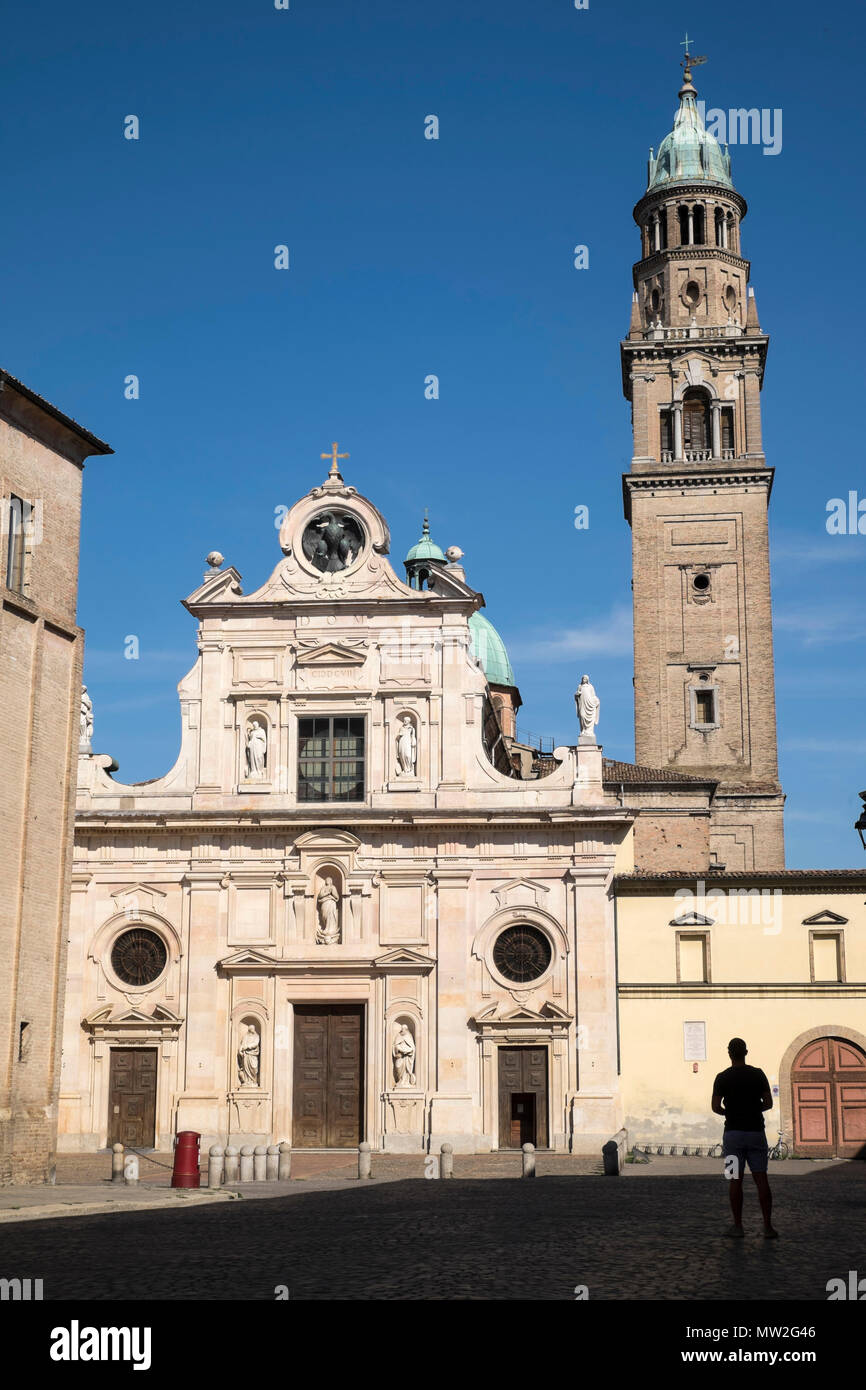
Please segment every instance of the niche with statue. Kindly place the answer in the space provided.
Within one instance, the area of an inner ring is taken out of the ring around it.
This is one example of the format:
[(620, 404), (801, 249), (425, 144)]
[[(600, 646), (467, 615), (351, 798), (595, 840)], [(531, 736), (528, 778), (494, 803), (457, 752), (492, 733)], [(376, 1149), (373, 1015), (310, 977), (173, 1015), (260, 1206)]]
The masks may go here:
[(315, 939), (317, 945), (328, 946), (341, 944), (343, 940), (343, 915), (345, 890), (343, 875), (340, 869), (331, 865), (321, 866), (317, 872), (314, 884)]

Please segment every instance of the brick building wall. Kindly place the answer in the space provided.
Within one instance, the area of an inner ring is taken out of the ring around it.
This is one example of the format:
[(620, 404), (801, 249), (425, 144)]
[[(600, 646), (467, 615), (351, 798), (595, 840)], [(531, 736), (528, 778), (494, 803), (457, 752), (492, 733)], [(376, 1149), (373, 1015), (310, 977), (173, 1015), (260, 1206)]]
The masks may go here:
[[(0, 757), (5, 810), (0, 825), (0, 1183), (49, 1180), (55, 1145), (73, 824), (74, 774), (78, 746), (83, 634), (76, 621), (82, 461), (88, 454), (110, 452), (107, 447), (7, 374), (0, 374), (0, 495), (4, 503), (0, 582), (0, 697), (4, 726)], [(31, 508), (19, 541), (12, 537), (12, 554), (20, 545), (24, 562), (10, 565), (10, 533), (20, 522), (8, 499), (19, 498)]]

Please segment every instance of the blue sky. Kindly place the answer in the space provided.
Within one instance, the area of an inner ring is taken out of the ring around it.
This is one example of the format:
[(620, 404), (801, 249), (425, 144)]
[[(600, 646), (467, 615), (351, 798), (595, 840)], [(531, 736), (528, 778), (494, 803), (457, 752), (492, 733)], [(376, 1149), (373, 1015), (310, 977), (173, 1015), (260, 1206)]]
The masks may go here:
[[(217, 547), (255, 589), (280, 559), (273, 514), (322, 479), (321, 453), (335, 439), (352, 454), (345, 475), (388, 516), (398, 570), (428, 505), (436, 539), (463, 547), (467, 572), (508, 644), (524, 700), (524, 727), (568, 742), (575, 737), (573, 689), (586, 668), (603, 699), (600, 733), (609, 756), (633, 757), (629, 530), (622, 516), (620, 477), (630, 458), (629, 409), (621, 394), (618, 342), (626, 331), (638, 237), (630, 212), (645, 187), (647, 152), (672, 126), (685, 28), (710, 60), (695, 76), (707, 106), (782, 109), (782, 152), (732, 147), (734, 181), (751, 206), (742, 232), (762, 324), (772, 337), (763, 399), (765, 449), (776, 471), (771, 520), (781, 772), (786, 792), (789, 865), (858, 865), (863, 854), (852, 826), (866, 782), (864, 536), (828, 536), (827, 500), (866, 490), (861, 434), (863, 289), (857, 256), (862, 235), (862, 11), (838, 4), (727, 4), (723, 20), (687, 4), (549, 0), (440, 0), (436, 5), (295, 0), (282, 12), (268, 0), (133, 6), (50, 3), (17, 11), (3, 33), (2, 79), (8, 195), (2, 218), (4, 365), (116, 449), (86, 466), (79, 617), (87, 632), (86, 677), (95, 703), (96, 749), (115, 755), (124, 781), (157, 777), (175, 761), (180, 733), (175, 684), (195, 659), (194, 621), (178, 603), (200, 583), (206, 553)], [(289, 245), (291, 269), (275, 271), (273, 247)], [(424, 116), (439, 116), (440, 140), (424, 140)], [(122, 138), (126, 115), (140, 117), (140, 140)], [(590, 506), (590, 530), (574, 530), (576, 505)], [(573, 269), (575, 244), (589, 246), (589, 269)], [(140, 377), (140, 400), (123, 398), (127, 374)], [(440, 400), (424, 399), (427, 374), (440, 377)], [(124, 660), (124, 638), (139, 638), (140, 660)]]

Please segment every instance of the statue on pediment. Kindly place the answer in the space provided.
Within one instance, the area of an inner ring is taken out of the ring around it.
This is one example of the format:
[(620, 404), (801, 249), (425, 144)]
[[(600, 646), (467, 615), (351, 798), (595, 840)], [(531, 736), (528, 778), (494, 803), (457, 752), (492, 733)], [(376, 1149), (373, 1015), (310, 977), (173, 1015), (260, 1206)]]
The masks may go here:
[(81, 751), (90, 751), (93, 732), (93, 708), (92, 701), (88, 693), (86, 685), (82, 685), (80, 708), (80, 726), (79, 747)]
[(600, 711), (600, 701), (587, 675), (583, 674), (575, 698), (579, 721), (581, 738), (586, 738), (588, 742), (595, 739), (595, 727), (599, 721)]

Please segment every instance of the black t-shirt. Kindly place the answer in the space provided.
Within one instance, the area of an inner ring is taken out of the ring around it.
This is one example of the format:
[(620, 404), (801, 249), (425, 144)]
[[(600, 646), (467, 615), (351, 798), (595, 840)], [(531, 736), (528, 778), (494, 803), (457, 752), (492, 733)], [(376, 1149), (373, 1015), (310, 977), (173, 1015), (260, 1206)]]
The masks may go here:
[(761, 1096), (770, 1090), (768, 1079), (761, 1069), (745, 1064), (741, 1066), (731, 1066), (716, 1076), (713, 1093), (721, 1096), (725, 1112), (725, 1130), (756, 1131), (765, 1129), (764, 1116), (761, 1104)]

